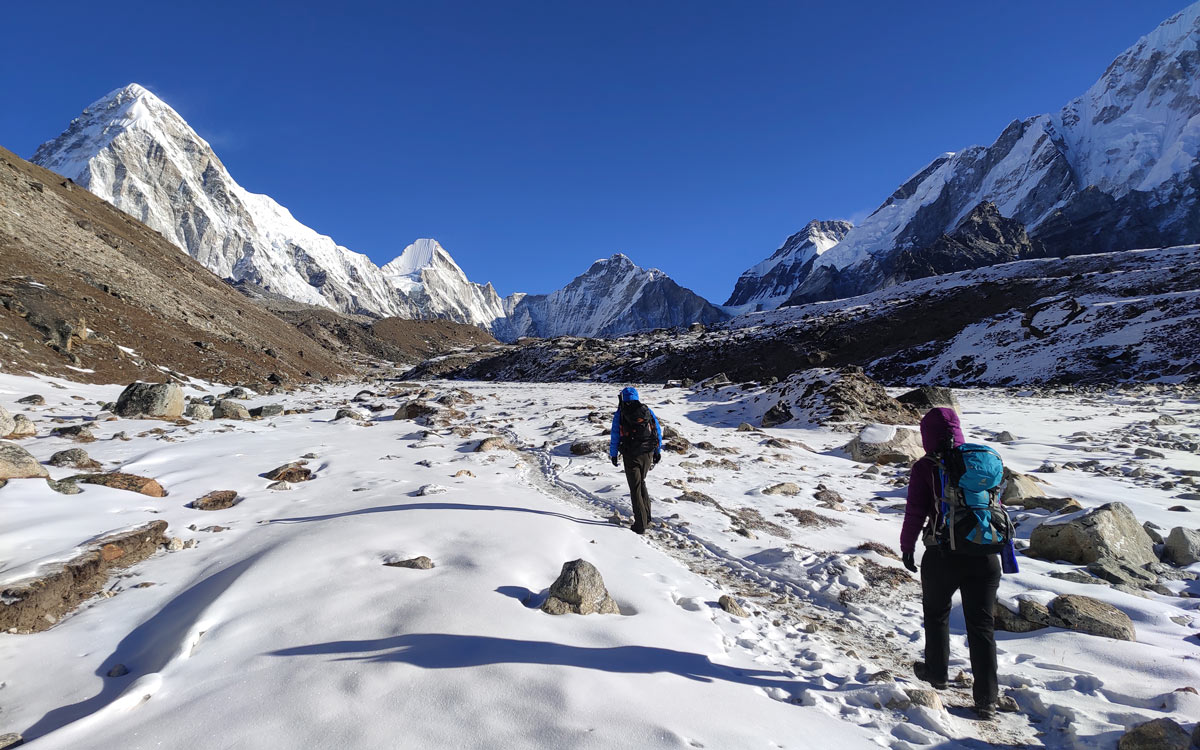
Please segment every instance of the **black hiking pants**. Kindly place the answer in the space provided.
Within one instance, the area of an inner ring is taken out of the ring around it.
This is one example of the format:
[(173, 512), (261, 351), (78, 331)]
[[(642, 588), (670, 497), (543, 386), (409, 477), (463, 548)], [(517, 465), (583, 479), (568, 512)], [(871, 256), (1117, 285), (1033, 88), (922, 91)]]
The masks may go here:
[(1001, 574), (1000, 555), (977, 556), (949, 553), (937, 547), (927, 547), (922, 561), (920, 572), (923, 596), (926, 667), (930, 681), (947, 680), (949, 653), (949, 619), (954, 591), (961, 593), (974, 683), (973, 690), (976, 706), (995, 704), (998, 698), (997, 659), (995, 646), (993, 613)]
[(629, 484), (634, 518), (632, 530), (638, 533), (643, 533), (651, 524), (650, 500), (645, 482), (647, 475), (654, 465), (652, 452), (631, 455), (623, 454), (625, 473)]

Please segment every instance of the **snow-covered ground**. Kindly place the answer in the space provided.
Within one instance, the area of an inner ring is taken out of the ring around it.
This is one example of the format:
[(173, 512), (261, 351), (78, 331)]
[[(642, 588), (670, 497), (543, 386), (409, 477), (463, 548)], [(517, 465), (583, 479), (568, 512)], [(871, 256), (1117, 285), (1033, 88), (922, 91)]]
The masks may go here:
[[(131, 419), (95, 423), (98, 441), (81, 446), (108, 468), (154, 477), (170, 492), (162, 499), (90, 485), (79, 495), (58, 495), (41, 480), (13, 480), (0, 491), (0, 586), (10, 583), (102, 534), (160, 518), (195, 547), (157, 554), (110, 581), (110, 590), (41, 634), (0, 634), (0, 732), (21, 732), (32, 748), (130, 747), (682, 748), (977, 747), (980, 741), (1056, 748), (1113, 747), (1124, 727), (1163, 715), (1190, 725), (1200, 714), (1200, 696), (1176, 689), (1200, 684), (1200, 598), (1132, 594), (1048, 577), (1053, 564), (1022, 558), (1022, 573), (1003, 579), (1000, 597), (1081, 593), (1108, 601), (1132, 616), (1139, 636), (1131, 643), (1051, 629), (1024, 634), (998, 633), (1002, 683), (1022, 708), (988, 725), (971, 720), (968, 689), (944, 691), (947, 713), (909, 704), (903, 688), (923, 687), (908, 675), (921, 646), (918, 586), (894, 558), (857, 547), (867, 541), (898, 547), (904, 471), (869, 474), (839, 451), (850, 435), (824, 426), (737, 432), (738, 423), (770, 406), (733, 387), (713, 394), (643, 387), (644, 401), (694, 445), (686, 454), (667, 453), (650, 480), (655, 516), (665, 525), (641, 538), (607, 520), (614, 510), (630, 515), (623, 474), (600, 453), (573, 456), (569, 446), (578, 439), (604, 440), (618, 386), (589, 384), (431, 383), (435, 397), (462, 388), (474, 397), (451, 427), (426, 427), (389, 416), (407, 398), (371, 397), (366, 402), (387, 405), (370, 426), (332, 417), (360, 387), (334, 386), (249, 401), (316, 410), (250, 422), (215, 421), (183, 426)], [(975, 440), (1007, 428), (1019, 438), (998, 448), (1018, 471), (1085, 458), (1123, 467), (1136, 459), (1119, 443), (1160, 413), (1176, 417), (1178, 434), (1200, 431), (1200, 404), (1171, 398), (1020, 397), (1000, 391), (961, 391), (964, 421)], [(1195, 516), (1166, 509), (1200, 505), (1142, 479), (1061, 470), (1045, 476), (1055, 495), (1071, 495), (1087, 507), (1121, 499), (1139, 516), (1167, 529)], [(45, 436), (56, 419), (94, 416), (120, 389), (0, 374), (0, 405), (31, 416)], [(535, 608), (564, 562), (581, 557), (597, 565), (622, 615), (550, 616)], [(259, 474), (307, 455), (315, 479), (275, 492)], [(244, 500), (228, 510), (203, 512), (186, 504), (218, 488), (236, 490)], [(1165, 459), (1137, 459), (1147, 470), (1200, 469), (1197, 456), (1165, 450)], [(53, 436), (21, 441), (41, 461), (74, 443)], [(952, 674), (967, 666), (960, 610), (955, 610)], [(480, 439), (502, 434), (521, 449), (473, 452)], [(721, 593), (733, 594), (752, 615), (739, 619), (716, 606)], [(383, 562), (429, 555), (433, 570), (394, 569)], [(763, 494), (764, 487), (795, 482), (799, 495)], [(40, 392), (46, 406), (19, 406), (16, 399)], [(1200, 583), (1176, 582), (1175, 591), (1200, 597)], [(1029, 513), (1018, 532), (1025, 539), (1041, 513)], [(842, 497), (834, 506), (819, 484)], [(77, 472), (50, 467), (55, 479)], [(106, 676), (119, 663), (129, 674)]]

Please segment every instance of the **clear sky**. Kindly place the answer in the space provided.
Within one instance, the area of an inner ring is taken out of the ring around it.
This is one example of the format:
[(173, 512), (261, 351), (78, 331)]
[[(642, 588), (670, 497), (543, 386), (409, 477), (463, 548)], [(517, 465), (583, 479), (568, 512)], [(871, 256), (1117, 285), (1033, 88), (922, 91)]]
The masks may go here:
[(657, 267), (718, 304), (725, 301), (737, 276), (813, 218), (861, 218), (939, 153), (993, 140), (1011, 120), (1057, 109), (1092, 85), (1116, 55), (1188, 3), (1181, 0), (945, 0), (790, 2), (624, 1), (278, 2), (63, 2), (6, 3), (4, 42), (0, 49), (0, 144), (28, 159), (39, 144), (58, 135), (86, 104), (133, 81), (156, 92), (207, 139), (243, 187), (273, 196), (304, 223), (382, 264), (417, 237), (437, 237), (475, 282), (493, 281), (500, 292), (551, 292), (598, 259), (621, 251), (641, 265)]

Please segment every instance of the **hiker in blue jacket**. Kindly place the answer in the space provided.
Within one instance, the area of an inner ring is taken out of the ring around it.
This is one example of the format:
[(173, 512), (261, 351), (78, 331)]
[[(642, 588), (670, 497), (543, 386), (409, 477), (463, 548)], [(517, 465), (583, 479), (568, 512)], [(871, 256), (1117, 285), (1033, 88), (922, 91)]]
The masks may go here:
[(646, 475), (661, 459), (662, 429), (653, 411), (640, 402), (638, 391), (632, 387), (626, 387), (620, 392), (617, 410), (612, 421), (609, 455), (614, 467), (618, 465), (618, 452), (624, 459), (624, 468), (630, 489), (634, 518), (632, 529), (635, 533), (644, 534), (651, 521), (650, 500), (645, 483)]

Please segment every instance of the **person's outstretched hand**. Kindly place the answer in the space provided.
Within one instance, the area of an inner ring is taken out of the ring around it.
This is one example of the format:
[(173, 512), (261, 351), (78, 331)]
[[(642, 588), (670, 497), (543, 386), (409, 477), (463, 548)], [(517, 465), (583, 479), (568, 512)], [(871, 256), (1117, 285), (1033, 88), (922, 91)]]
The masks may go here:
[(610, 456), (612, 464), (615, 468), (618, 464), (618, 457), (616, 456)]
[(661, 459), (661, 452), (655, 451), (653, 455), (653, 465), (657, 465)]
[(915, 561), (913, 552), (904, 552), (902, 558), (904, 567), (911, 572), (916, 573), (919, 571)]

